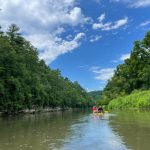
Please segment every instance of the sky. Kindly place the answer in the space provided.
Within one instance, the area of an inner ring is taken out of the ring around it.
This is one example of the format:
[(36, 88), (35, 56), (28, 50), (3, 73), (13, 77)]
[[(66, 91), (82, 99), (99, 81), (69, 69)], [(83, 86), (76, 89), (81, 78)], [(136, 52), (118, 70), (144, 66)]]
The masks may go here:
[(150, 28), (150, 0), (31, 0), (0, 0), (0, 24), (5, 31), (10, 24), (14, 23), (20, 27), (20, 31), (25, 38), (30, 41), (34, 46), (38, 48), (40, 59), (44, 59), (47, 65), (48, 65), (53, 69), (59, 69), (64, 77), (68, 77), (72, 81), (78, 81), (87, 91), (102, 90), (106, 85), (108, 80), (113, 76), (116, 66), (123, 63), (125, 59), (130, 57), (130, 53), (132, 50), (135, 40), (141, 40)]

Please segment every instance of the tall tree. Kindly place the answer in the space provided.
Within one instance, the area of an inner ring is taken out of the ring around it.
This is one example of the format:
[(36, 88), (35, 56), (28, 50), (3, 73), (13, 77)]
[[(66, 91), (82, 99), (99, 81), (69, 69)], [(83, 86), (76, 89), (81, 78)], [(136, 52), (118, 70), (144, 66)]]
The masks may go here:
[(128, 94), (135, 90), (146, 90), (150, 88), (150, 30), (146, 35), (144, 39), (141, 41), (137, 41), (134, 43), (134, 47), (131, 53), (131, 54), (130, 58), (125, 60), (124, 64), (119, 65), (116, 70), (114, 75), (110, 81), (109, 81), (104, 90), (104, 94), (106, 99), (111, 99)]

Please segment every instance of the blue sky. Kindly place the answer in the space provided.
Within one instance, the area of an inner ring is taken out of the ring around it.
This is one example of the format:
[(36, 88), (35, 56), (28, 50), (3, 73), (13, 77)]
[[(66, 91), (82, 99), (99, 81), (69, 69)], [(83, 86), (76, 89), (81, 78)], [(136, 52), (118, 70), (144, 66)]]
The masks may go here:
[(31, 41), (31, 43), (39, 49), (39, 58), (44, 60), (51, 68), (61, 70), (63, 76), (67, 77), (73, 81), (78, 81), (87, 91), (96, 90), (100, 90), (104, 88), (107, 82), (107, 80), (111, 78), (117, 65), (123, 63), (124, 59), (128, 58), (133, 47), (133, 41), (142, 39), (147, 31), (150, 30), (150, 0), (54, 0), (28, 0), (24, 1), (20, 0), (0, 0), (0, 24), (5, 31), (11, 23), (15, 23), (20, 27), (24, 37)]

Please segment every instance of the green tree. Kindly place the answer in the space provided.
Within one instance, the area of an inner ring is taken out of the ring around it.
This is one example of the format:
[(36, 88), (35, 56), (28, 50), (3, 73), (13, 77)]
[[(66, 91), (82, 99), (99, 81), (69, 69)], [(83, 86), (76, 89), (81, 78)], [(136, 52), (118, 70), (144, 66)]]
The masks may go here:
[(38, 50), (28, 41), (23, 38), (19, 32), (19, 27), (13, 24), (9, 28), (5, 34), (0, 27), (0, 111), (13, 112), (17, 112), (24, 109), (28, 108), (29, 109), (33, 108), (37, 109), (47, 107), (83, 107), (90, 106), (90, 99), (87, 93), (77, 82), (73, 83), (69, 79), (62, 77), (60, 70), (53, 70), (48, 66), (47, 66), (43, 60), (39, 60), (38, 55)]
[(113, 77), (111, 79), (106, 86), (104, 90), (104, 94), (106, 99), (112, 99), (129, 94), (136, 89), (137, 90), (146, 90), (150, 88), (150, 30), (146, 35), (144, 39), (141, 41), (137, 41), (134, 43), (134, 47), (131, 53), (131, 55), (129, 59), (126, 59), (124, 63), (118, 66)]

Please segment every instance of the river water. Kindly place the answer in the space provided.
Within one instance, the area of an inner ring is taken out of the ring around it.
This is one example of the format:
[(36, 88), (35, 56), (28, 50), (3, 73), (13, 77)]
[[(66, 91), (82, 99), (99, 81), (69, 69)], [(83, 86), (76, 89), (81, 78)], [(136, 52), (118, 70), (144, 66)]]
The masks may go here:
[(139, 111), (115, 112), (107, 113), (103, 116), (96, 116), (88, 111), (70, 111), (50, 113), (44, 113), (33, 115), (25, 115), (13, 117), (0, 117), (0, 150), (96, 150), (150, 150), (150, 112), (144, 111)]

